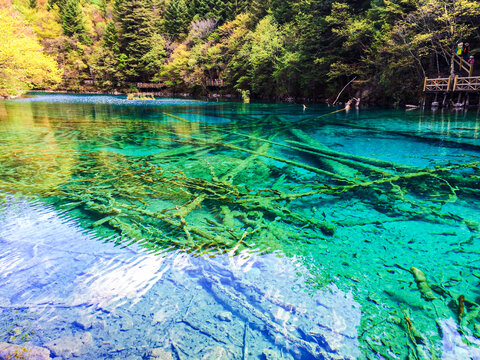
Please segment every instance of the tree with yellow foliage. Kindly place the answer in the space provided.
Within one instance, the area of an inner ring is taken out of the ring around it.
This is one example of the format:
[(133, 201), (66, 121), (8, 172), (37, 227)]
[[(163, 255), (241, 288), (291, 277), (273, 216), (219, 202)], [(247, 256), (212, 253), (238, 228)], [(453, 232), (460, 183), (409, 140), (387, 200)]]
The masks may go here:
[(42, 48), (31, 28), (27, 26), (19, 14), (11, 9), (0, 9), (0, 32), (2, 35), (0, 38), (0, 96), (5, 97), (17, 96), (22, 94), (35, 87), (49, 87), (59, 83), (62, 79), (62, 73), (54, 59), (42, 52)]

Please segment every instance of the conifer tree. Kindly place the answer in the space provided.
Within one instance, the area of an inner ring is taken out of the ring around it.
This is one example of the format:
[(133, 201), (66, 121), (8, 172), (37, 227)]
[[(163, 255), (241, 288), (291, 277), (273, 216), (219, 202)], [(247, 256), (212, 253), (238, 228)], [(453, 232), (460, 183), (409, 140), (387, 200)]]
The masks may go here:
[(215, 14), (214, 10), (216, 6), (216, 2), (212, 0), (192, 0), (189, 4), (191, 17), (195, 16), (201, 19), (210, 18), (214, 18)]
[(86, 33), (86, 30), (84, 22), (83, 12), (77, 0), (67, 0), (60, 6), (60, 14), (62, 21), (62, 25), (64, 32), (66, 36), (70, 36), (77, 35), (81, 43), (87, 44), (91, 43), (91, 42)]
[(252, 0), (251, 6), (251, 10), (250, 11), (257, 23), (259, 21), (268, 14), (270, 7), (270, 0)]
[(209, 18), (213, 18), (221, 24), (234, 19), (239, 14), (247, 10), (249, 2), (245, 0), (194, 0), (190, 2), (190, 12), (192, 17), (195, 16), (202, 19)]
[(292, 21), (294, 17), (295, 13), (292, 7), (292, 1), (284, 0), (270, 0), (270, 6), (272, 14), (278, 23), (281, 24)]
[(164, 26), (167, 33), (169, 35), (176, 39), (180, 38), (187, 34), (190, 23), (190, 18), (188, 9), (184, 0), (170, 0), (166, 9), (164, 16)]
[(215, 13), (215, 17), (220, 20), (221, 24), (222, 23), (228, 20), (232, 19), (232, 15), (234, 14), (235, 10), (235, 3), (229, 0), (219, 0), (216, 2)]
[[(118, 35), (120, 52), (125, 55), (126, 71), (126, 75), (129, 80), (139, 80), (145, 78), (145, 65), (142, 59), (152, 48), (152, 39), (155, 33), (155, 30), (152, 6), (152, 2), (148, 0), (115, 0), (116, 21), (119, 25), (119, 33)], [(114, 35), (111, 31), (109, 36)]]
[(107, 23), (103, 40), (103, 45), (104, 47), (109, 49), (116, 53), (120, 52), (119, 51), (118, 34), (117, 28), (115, 22), (111, 21)]

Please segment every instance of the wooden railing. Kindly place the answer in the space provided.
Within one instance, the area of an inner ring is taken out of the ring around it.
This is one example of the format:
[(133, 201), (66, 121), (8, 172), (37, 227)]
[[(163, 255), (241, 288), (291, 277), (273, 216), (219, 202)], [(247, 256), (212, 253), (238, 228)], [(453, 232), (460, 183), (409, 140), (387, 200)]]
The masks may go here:
[(162, 83), (142, 83), (138, 82), (140, 83), (135, 83), (135, 85), (137, 88), (138, 89), (158, 89), (163, 88), (166, 86)]
[(459, 77), (458, 75), (454, 77), (442, 78), (425, 78), (424, 83), (424, 92), (453, 92), (457, 91), (470, 92), (475, 92), (480, 91), (480, 76)]
[(424, 92), (428, 91), (439, 92), (447, 92), (451, 90), (451, 77), (447, 77), (449, 78), (435, 78), (433, 79), (425, 78), (424, 85)]
[(210, 78), (206, 80), (206, 85), (209, 86), (217, 86), (219, 87), (224, 86), (224, 81), (222, 79), (216, 78), (218, 79), (212, 79)]
[(460, 77), (456, 76), (454, 82), (453, 91), (480, 91), (480, 77)]
[(455, 55), (454, 58), (454, 63), (458, 65), (460, 69), (461, 70), (465, 71), (468, 75), (468, 77), (471, 77), (473, 73), (473, 64), (471, 64), (466, 61), (461, 57), (457, 55)]

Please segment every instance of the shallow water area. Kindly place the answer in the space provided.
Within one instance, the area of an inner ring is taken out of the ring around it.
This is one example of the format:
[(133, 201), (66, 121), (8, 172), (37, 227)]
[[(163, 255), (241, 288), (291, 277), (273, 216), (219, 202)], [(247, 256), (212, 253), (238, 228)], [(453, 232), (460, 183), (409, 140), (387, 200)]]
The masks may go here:
[[(305, 290), (305, 280), (298, 273), (309, 274), (298, 261), (275, 254), (267, 255), (242, 253), (238, 255), (198, 256), (175, 250), (167, 250), (158, 254), (147, 254), (136, 246), (115, 247), (110, 243), (101, 243), (91, 232), (85, 231), (73, 220), (40, 203), (6, 196), (0, 214), (0, 238), (2, 242), (0, 304), (3, 335), (28, 339), (28, 343), (42, 345), (55, 356), (63, 358), (98, 359), (118, 358), (125, 359), (143, 358), (155, 354), (179, 353), (178, 357), (199, 358), (225, 358), (259, 357), (266, 353), (288, 358), (305, 352), (305, 344), (295, 337), (278, 338), (294, 326), (317, 332), (316, 336), (325, 337), (334, 349), (352, 357), (359, 354), (356, 327), (360, 319), (359, 305), (348, 295), (334, 286), (311, 293)], [(261, 317), (273, 317), (271, 325), (261, 324)]]
[(439, 113), (374, 109), (348, 113), (337, 108), (288, 104), (247, 104), (166, 99), (133, 102), (115, 96), (37, 95), (26, 99), (0, 102), (0, 311), (0, 355), (4, 344), (40, 346), (51, 358), (200, 359), (474, 359), (479, 357), (479, 266), (480, 124), (477, 113)]

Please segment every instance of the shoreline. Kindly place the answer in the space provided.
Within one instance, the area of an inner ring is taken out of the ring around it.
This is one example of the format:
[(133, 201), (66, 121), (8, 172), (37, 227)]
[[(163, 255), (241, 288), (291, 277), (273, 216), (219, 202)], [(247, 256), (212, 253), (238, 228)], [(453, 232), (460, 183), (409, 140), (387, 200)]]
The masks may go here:
[[(154, 97), (171, 98), (181, 98), (212, 99), (225, 99), (242, 102), (242, 97), (235, 94), (227, 94), (211, 93), (201, 96), (200, 95), (196, 96), (192, 93), (182, 92), (177, 93), (173, 92), (143, 92), (146, 94), (153, 94)], [(114, 91), (87, 91), (89, 90), (81, 91), (63, 90), (43, 89), (33, 89), (28, 92), (18, 97), (28, 96), (29, 93), (63, 94), (80, 95), (104, 95), (127, 96), (129, 92), (124, 92), (116, 90)], [(319, 99), (309, 98), (301, 98), (299, 99), (291, 97), (284, 99), (256, 99), (256, 102), (295, 104), (309, 103), (312, 104), (323, 104), (332, 106), (336, 106), (329, 104), (328, 99), (317, 98)], [(337, 102), (337, 105), (343, 105), (345, 102)]]
[[(433, 111), (444, 110), (458, 111), (462, 110), (465, 111), (469, 109), (480, 108), (480, 104), (470, 104), (458, 107), (431, 107), (423, 105), (421, 101), (417, 104), (411, 102), (394, 105), (395, 104), (387, 104), (363, 102), (360, 108), (364, 109), (372, 106), (385, 107), (399, 109), (405, 109), (406, 111), (421, 110), (429, 110)], [(129, 93), (116, 90), (114, 91), (91, 91), (87, 90), (81, 91), (65, 90), (43, 89), (33, 89), (22, 95), (4, 97), (0, 96), (0, 100), (12, 100), (27, 97), (32, 93), (58, 94), (81, 95), (102, 95), (127, 96)], [(228, 94), (210, 93), (205, 96), (196, 96), (190, 93), (184, 92), (175, 93), (173, 92), (143, 92), (146, 94), (151, 94), (155, 97), (164, 98), (184, 98), (201, 99), (205, 101), (225, 99), (231, 101), (242, 102), (241, 96), (233, 94)], [(299, 99), (291, 97), (284, 99), (258, 99), (254, 99), (253, 103), (271, 103), (294, 104), (320, 104), (329, 106), (341, 106), (347, 103), (340, 101), (333, 105), (327, 99), (301, 98)]]

